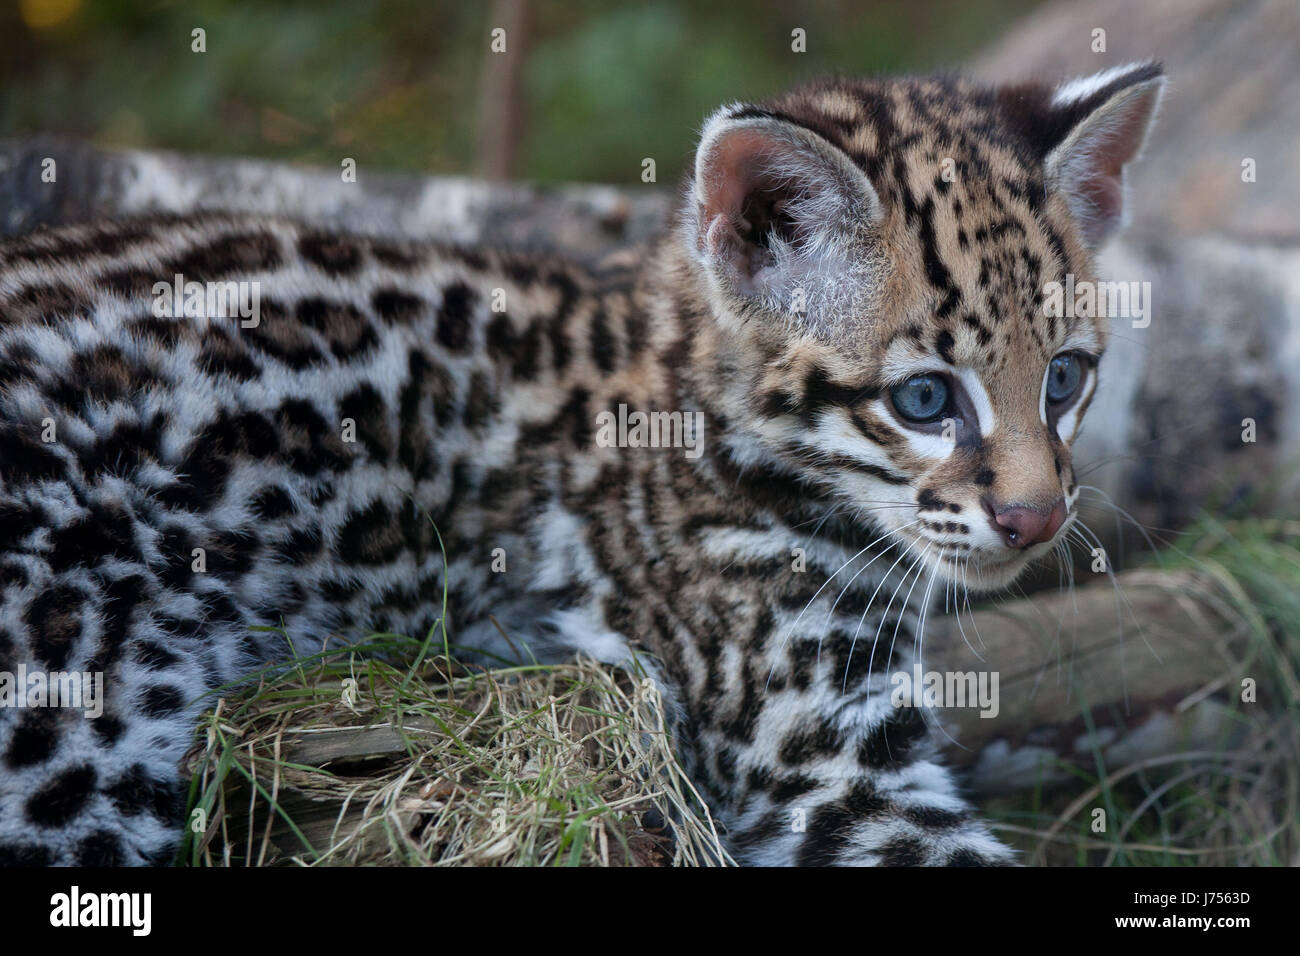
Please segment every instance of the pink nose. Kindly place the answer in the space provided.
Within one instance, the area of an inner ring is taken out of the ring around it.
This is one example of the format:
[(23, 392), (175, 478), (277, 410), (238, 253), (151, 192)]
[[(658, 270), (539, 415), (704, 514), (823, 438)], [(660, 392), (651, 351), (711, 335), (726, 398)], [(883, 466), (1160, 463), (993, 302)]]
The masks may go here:
[(996, 510), (990, 505), (986, 505), (993, 526), (1008, 547), (1022, 549), (1036, 544), (1050, 541), (1064, 522), (1066, 515), (1066, 507), (1063, 498), (1049, 509), (1039, 510), (1022, 506), (1013, 506)]

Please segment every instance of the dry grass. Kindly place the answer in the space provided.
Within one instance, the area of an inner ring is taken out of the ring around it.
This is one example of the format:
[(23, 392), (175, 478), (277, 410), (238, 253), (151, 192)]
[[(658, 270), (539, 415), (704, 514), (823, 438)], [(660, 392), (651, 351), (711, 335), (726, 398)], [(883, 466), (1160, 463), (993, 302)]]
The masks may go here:
[(662, 700), (651, 681), (582, 660), (560, 667), (512, 667), (487, 671), (447, 665), (446, 657), (403, 670), (374, 657), (374, 646), (315, 657), (263, 678), (256, 687), (221, 700), (205, 722), (206, 738), (191, 752), (192, 806), (201, 812), (202, 834), (192, 834), (185, 858), (194, 865), (713, 865), (729, 862), (707, 813), (671, 755)]

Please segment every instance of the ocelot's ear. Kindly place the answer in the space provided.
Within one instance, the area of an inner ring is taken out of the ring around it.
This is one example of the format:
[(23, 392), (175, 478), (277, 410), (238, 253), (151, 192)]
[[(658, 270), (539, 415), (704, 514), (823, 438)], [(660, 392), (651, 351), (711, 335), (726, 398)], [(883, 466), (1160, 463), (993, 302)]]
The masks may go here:
[(1053, 129), (1055, 140), (1043, 159), (1047, 189), (1059, 191), (1064, 196), (1080, 226), (1085, 243), (1094, 251), (1127, 221), (1123, 168), (1140, 154), (1156, 113), (1165, 83), (1159, 64), (1141, 63), (1109, 70), (1062, 84), (1051, 94), (1049, 127)]
[(754, 107), (733, 106), (716, 113), (706, 124), (696, 156), (694, 179), (686, 223), (694, 253), (720, 287), (746, 304), (781, 313), (793, 312), (815, 321), (849, 294), (863, 291), (852, 286), (871, 281), (864, 271), (864, 248), (881, 216), (881, 203), (864, 173), (837, 147), (810, 130)]

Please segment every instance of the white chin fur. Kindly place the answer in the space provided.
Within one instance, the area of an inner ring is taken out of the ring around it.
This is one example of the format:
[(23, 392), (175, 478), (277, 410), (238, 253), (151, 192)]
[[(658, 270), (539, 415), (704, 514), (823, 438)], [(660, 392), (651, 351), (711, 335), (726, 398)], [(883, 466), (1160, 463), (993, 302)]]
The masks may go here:
[(957, 556), (955, 563), (949, 560), (931, 559), (930, 564), (939, 564), (939, 573), (948, 580), (968, 589), (973, 594), (985, 594), (999, 592), (1010, 586), (1019, 577), (1034, 558), (1040, 556), (1038, 548), (1031, 548), (1029, 553), (1021, 552), (1010, 554), (1003, 558), (992, 553), (985, 555), (978, 552), (969, 556), (969, 562), (966, 554)]

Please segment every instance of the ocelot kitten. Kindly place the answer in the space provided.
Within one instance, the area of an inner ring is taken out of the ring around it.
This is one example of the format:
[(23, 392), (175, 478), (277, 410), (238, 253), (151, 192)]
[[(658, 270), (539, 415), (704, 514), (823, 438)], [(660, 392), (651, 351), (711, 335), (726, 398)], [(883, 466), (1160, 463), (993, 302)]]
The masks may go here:
[[(927, 609), (946, 588), (999, 589), (1053, 545), (1073, 519), (1077, 491), (1069, 450), (1093, 391), (1107, 331), (1101, 318), (1045, 315), (1044, 284), (1093, 277), (1092, 253), (1123, 219), (1123, 167), (1138, 154), (1163, 88), (1159, 67), (1142, 63), (1063, 84), (985, 88), (956, 78), (817, 82), (761, 105), (728, 105), (708, 119), (675, 219), (638, 263), (587, 269), (544, 255), (331, 233), (286, 221), (222, 215), (147, 218), (41, 231), (0, 247), (0, 672), (102, 672), (104, 712), (13, 706), (0, 706), (0, 862), (24, 864), (162, 864), (173, 858), (182, 822), (181, 760), (204, 693), (290, 651), (281, 634), (251, 627), (281, 623), (299, 651), (381, 630), (422, 636), (439, 618), (446, 569), (453, 642), (510, 656), (500, 632), (550, 658), (581, 652), (611, 663), (644, 653), (679, 716), (677, 747), (741, 861), (759, 864), (999, 864), (1013, 861), (959, 795), (917, 708), (892, 706), (888, 675), (912, 665)], [(261, 296), (257, 321), (177, 313), (166, 285), (244, 281)], [(658, 411), (703, 426), (636, 441), (638, 414)]]

